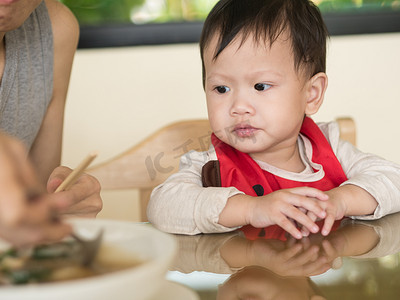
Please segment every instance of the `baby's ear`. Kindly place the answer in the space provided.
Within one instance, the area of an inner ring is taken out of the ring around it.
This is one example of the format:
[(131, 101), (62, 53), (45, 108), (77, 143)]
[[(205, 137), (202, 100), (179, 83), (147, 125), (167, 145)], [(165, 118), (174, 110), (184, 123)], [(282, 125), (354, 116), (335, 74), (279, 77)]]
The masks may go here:
[(307, 88), (307, 102), (306, 109), (305, 113), (308, 115), (312, 115), (316, 113), (319, 109), (323, 102), (324, 97), (325, 93), (328, 83), (328, 79), (326, 74), (322, 72), (315, 74), (306, 84)]

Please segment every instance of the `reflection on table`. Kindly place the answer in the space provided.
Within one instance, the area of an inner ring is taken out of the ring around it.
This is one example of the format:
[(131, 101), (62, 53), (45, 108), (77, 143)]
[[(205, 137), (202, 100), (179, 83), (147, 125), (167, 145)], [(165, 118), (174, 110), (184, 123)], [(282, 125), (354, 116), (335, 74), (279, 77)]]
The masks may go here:
[(342, 299), (399, 299), (400, 291), (400, 213), (391, 215), (375, 221), (357, 221), (345, 219), (337, 223), (334, 231), (327, 237), (315, 234), (297, 241), (285, 234), (280, 228), (275, 226), (262, 229), (246, 229), (224, 234), (208, 234), (192, 236), (175, 235), (179, 246), (177, 258), (167, 276), (171, 280), (176, 281), (188, 286), (197, 292), (202, 300), (209, 299), (228, 300), (235, 299)]

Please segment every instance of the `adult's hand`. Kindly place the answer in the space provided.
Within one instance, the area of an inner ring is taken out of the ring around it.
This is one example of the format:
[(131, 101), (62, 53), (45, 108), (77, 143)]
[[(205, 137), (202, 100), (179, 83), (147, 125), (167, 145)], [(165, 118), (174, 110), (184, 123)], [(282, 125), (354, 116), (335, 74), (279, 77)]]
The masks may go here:
[(70, 226), (56, 221), (52, 218), (53, 211), (57, 209), (56, 204), (51, 202), (44, 192), (44, 188), (39, 184), (34, 170), (31, 164), (27, 159), (27, 151), (21, 142), (1, 132), (0, 133), (0, 237), (8, 241), (12, 244), (16, 246), (39, 243), (44, 241), (60, 239), (70, 233)]
[(59, 209), (59, 214), (66, 216), (89, 217), (95, 217), (102, 210), (102, 200), (100, 194), (100, 184), (96, 178), (88, 174), (83, 174), (68, 190), (54, 193), (57, 188), (72, 171), (69, 167), (60, 166), (55, 169), (50, 176), (47, 185), (47, 190), (51, 195), (52, 201), (56, 202)]

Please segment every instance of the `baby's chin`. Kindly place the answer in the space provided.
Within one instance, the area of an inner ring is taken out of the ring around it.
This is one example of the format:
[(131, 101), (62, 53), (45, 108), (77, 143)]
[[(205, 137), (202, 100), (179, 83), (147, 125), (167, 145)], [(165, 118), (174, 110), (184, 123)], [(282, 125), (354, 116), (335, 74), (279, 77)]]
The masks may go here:
[(220, 140), (241, 152), (249, 154), (256, 153), (260, 151), (259, 146), (256, 142), (256, 138), (255, 137), (243, 138), (233, 136), (231, 137), (227, 137), (223, 139), (220, 138)]

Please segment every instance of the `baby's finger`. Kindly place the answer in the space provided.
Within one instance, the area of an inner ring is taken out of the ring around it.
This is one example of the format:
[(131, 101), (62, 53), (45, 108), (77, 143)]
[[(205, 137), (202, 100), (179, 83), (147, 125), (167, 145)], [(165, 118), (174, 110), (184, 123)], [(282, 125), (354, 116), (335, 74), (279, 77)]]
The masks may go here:
[[(313, 213), (314, 212), (308, 211), (307, 214), (308, 217), (314, 222), (318, 220), (319, 219), (318, 216)], [(310, 232), (306, 229), (308, 228), (304, 228), (305, 232), (306, 235), (304, 236), (308, 236)]]
[(315, 222), (318, 218), (313, 212), (309, 211), (308, 210), (307, 214), (310, 219)]
[(303, 237), (308, 237), (310, 233), (310, 232), (307, 228), (303, 226), (301, 229), (301, 234), (302, 232)]
[(286, 240), (285, 246), (287, 249), (292, 247), (296, 245), (297, 241), (296, 239), (289, 235)]
[(289, 219), (284, 216), (281, 216), (283, 217), (276, 221), (276, 224), (282, 228), (296, 239), (301, 239), (302, 237), (301, 233), (294, 225)]
[(322, 229), (321, 232), (322, 235), (327, 236), (330, 232), (334, 223), (335, 219), (334, 215), (330, 214), (328, 214), (326, 218)]
[(302, 266), (306, 264), (316, 260), (318, 257), (319, 247), (315, 245), (313, 245), (299, 254), (296, 258), (296, 262), (298, 266)]
[[(313, 212), (309, 211), (308, 210), (307, 215), (314, 223), (317, 219), (317, 217)], [(310, 232), (307, 228), (303, 226), (301, 230), (302, 233), (304, 237), (305, 237), (309, 236)]]
[(308, 187), (301, 187), (299, 188), (294, 188), (290, 190), (292, 193), (305, 196), (307, 197), (316, 198), (316, 199), (325, 201), (329, 199), (329, 196), (324, 192), (320, 190), (314, 188)]
[(342, 260), (341, 258), (335, 249), (330, 242), (331, 241), (325, 240), (322, 243), (323, 248), (327, 256), (331, 261), (331, 265), (332, 269), (340, 269), (340, 268), (342, 265)]
[(325, 273), (327, 271), (330, 269), (330, 265), (325, 257), (319, 257), (318, 259), (303, 267), (303, 275), (308, 276), (313, 276)]
[[(303, 246), (299, 243), (297, 243), (286, 249), (281, 252), (282, 257), (286, 260), (288, 260), (294, 257), (303, 251)], [(295, 239), (294, 241), (296, 241)]]
[[(301, 195), (297, 195), (295, 196), (290, 198), (289, 203), (297, 207), (297, 210), (304, 211), (308, 212), (307, 213), (311, 212), (318, 217), (322, 219), (326, 217), (326, 212), (320, 201), (314, 198), (305, 197)], [(302, 214), (305, 215), (305, 213)]]
[(306, 209), (302, 207), (298, 207), (298, 208), (302, 213), (307, 214), (307, 210)]
[(319, 230), (318, 226), (305, 214), (295, 207), (291, 207), (287, 212), (286, 215), (291, 218), (295, 220), (300, 226), (304, 226), (306, 228), (310, 231), (314, 233), (318, 232)]
[(311, 245), (312, 247), (311, 242), (309, 238), (305, 238), (301, 240), (301, 245), (302, 243), (303, 247), (305, 250), (310, 248)]
[(325, 254), (326, 252), (327, 257), (332, 258), (334, 257), (336, 253), (335, 249), (329, 241), (325, 239), (325, 240), (322, 241), (322, 246), (324, 250)]

